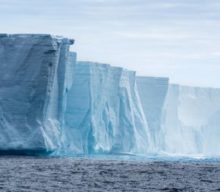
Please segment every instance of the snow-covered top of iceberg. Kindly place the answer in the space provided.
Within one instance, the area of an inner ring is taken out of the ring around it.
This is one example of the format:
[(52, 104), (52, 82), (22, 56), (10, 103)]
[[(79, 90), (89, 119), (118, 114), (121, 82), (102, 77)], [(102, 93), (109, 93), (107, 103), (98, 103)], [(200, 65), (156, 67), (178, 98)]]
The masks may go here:
[(51, 40), (54, 40), (59, 43), (65, 43), (70, 45), (74, 44), (74, 40), (72, 39), (66, 38), (62, 36), (58, 36), (49, 34), (6, 34), (2, 33), (1, 35), (0, 33), (0, 38), (1, 44), (4, 40), (4, 43), (11, 44), (11, 43), (15, 44), (19, 43), (27, 44), (31, 44), (37, 40), (41, 39), (45, 41), (43, 41), (42, 40), (41, 45), (44, 45), (51, 44)]
[(177, 88), (178, 87), (182, 89), (191, 89), (196, 90), (194, 89), (199, 90), (207, 90), (216, 91), (220, 91), (220, 88), (216, 87), (201, 86), (197, 85), (197, 86), (186, 85), (184, 84), (170, 83), (169, 86), (172, 87), (176, 87)]
[(146, 76), (138, 76), (139, 81), (143, 80), (143, 81), (147, 82), (145, 81), (149, 82), (153, 82), (151, 83), (156, 82), (158, 83), (160, 80), (162, 83), (166, 83), (170, 80), (169, 79), (168, 77), (160, 77)]
[(123, 72), (128, 72), (128, 73), (136, 75), (136, 71), (128, 70), (128, 69), (116, 66), (113, 66), (109, 64), (96, 62), (86, 61), (78, 61), (77, 63), (79, 66), (81, 68), (86, 67), (84, 68), (88, 67), (92, 70), (94, 69), (105, 70), (109, 69), (120, 72), (125, 71)]

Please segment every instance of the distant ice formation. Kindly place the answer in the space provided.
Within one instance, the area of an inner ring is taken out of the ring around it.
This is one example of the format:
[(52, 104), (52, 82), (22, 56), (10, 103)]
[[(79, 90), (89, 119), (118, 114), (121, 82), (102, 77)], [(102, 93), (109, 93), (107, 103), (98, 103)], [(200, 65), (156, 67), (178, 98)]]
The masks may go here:
[(193, 87), (176, 85), (170, 85), (169, 87), (165, 105), (163, 111), (163, 118), (161, 134), (162, 137), (160, 139), (162, 143), (160, 147), (162, 151), (172, 155), (188, 155), (192, 156), (196, 155), (213, 156), (220, 156), (220, 150), (219, 146), (220, 142), (219, 138), (220, 134), (220, 89), (208, 88)]
[(69, 46), (75, 42), (66, 38), (48, 35), (12, 35), (0, 34), (0, 153), (25, 154), (45, 154), (53, 152), (57, 155), (98, 154), (118, 154), (147, 155), (158, 154), (196, 156), (200, 155), (207, 156), (220, 156), (219, 140), (220, 132), (220, 89), (193, 87), (169, 84), (168, 78), (152, 77), (136, 77), (135, 72), (118, 67), (113, 67), (107, 64), (101, 64), (89, 62), (76, 62), (76, 54), (69, 51)]

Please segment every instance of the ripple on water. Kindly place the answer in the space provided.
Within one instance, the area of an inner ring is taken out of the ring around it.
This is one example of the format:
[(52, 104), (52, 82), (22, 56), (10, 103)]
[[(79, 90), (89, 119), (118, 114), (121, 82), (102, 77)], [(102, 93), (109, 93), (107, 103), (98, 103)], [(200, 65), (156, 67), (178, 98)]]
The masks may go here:
[(56, 158), (20, 157), (0, 157), (0, 191), (84, 191), (174, 191), (220, 191), (220, 161), (199, 161), (195, 160), (183, 161), (179, 160), (173, 161), (144, 160), (118, 160), (95, 158)]

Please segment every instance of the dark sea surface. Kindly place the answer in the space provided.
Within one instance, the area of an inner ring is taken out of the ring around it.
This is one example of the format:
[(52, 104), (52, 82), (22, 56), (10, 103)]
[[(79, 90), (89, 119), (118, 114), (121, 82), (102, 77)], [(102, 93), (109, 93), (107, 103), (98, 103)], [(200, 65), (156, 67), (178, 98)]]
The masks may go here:
[(159, 161), (158, 159), (138, 160), (137, 159), (125, 160), (127, 158), (122, 158), (119, 160), (109, 159), (90, 157), (92, 158), (72, 157), (59, 158), (55, 157), (50, 158), (11, 156), (2, 156), (0, 159), (0, 191), (13, 191), (24, 192), (40, 191), (44, 192), (49, 191), (55, 192), (66, 191), (86, 192), (84, 191), (106, 191), (110, 192), (119, 191), (147, 191), (151, 192), (158, 191), (170, 192), (187, 191), (202, 191), (206, 192), (213, 191), (220, 191), (220, 160), (176, 160), (167, 160)]

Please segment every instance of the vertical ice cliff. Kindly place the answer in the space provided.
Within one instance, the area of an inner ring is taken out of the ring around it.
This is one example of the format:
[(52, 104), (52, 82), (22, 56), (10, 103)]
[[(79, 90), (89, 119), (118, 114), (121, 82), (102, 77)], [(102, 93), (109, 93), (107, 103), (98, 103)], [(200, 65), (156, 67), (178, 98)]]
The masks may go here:
[(219, 139), (220, 133), (220, 89), (192, 87), (176, 85), (170, 85), (163, 112), (162, 135), (163, 144), (161, 146), (162, 151), (174, 155), (198, 155), (213, 156), (220, 155)]
[(0, 151), (20, 151), (25, 153), (32, 152), (49, 152), (58, 148), (60, 144), (60, 128), (63, 122), (63, 116), (65, 108), (66, 87), (68, 83), (67, 79), (72, 78), (72, 74), (67, 74), (68, 64), (72, 63), (69, 59), (69, 47), (74, 41), (65, 38), (48, 35), (11, 35), (1, 34), (0, 37), (0, 131)]
[(161, 119), (162, 111), (166, 96), (168, 88), (169, 79), (168, 78), (156, 77), (137, 77), (137, 84), (139, 93), (145, 116), (147, 120), (152, 140), (152, 145), (155, 151), (159, 150), (160, 140), (159, 131), (160, 133), (161, 125)]
[(135, 72), (128, 71), (118, 67), (111, 67), (110, 65), (87, 62), (79, 62), (75, 67), (73, 84), (68, 94), (67, 109), (65, 115), (65, 129), (68, 134), (66, 140), (64, 148), (67, 152), (72, 152), (78, 154), (115, 153), (121, 153), (142, 154), (146, 153), (149, 146), (149, 141), (148, 128), (147, 124), (140, 101), (136, 86), (135, 77)]
[(175, 155), (193, 155), (216, 156), (220, 155), (219, 139), (220, 133), (220, 89), (193, 87), (168, 84), (168, 78), (144, 77), (136, 77), (135, 72), (108, 65), (89, 62), (76, 62), (76, 53), (69, 52), (69, 46), (73, 44), (73, 40), (56, 36), (46, 35), (12, 35), (0, 34), (0, 153), (22, 153), (26, 154), (55, 152), (59, 155), (66, 154), (136, 154), (163, 153)]

